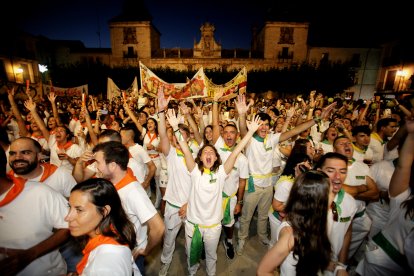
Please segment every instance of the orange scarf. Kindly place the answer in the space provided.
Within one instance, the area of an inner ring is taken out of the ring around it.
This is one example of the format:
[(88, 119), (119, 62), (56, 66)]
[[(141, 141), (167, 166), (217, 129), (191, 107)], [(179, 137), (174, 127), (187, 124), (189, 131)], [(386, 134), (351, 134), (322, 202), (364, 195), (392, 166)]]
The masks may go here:
[[(13, 186), (9, 191), (3, 200), (0, 201), (0, 207), (4, 206), (11, 202), (23, 191), (25, 184), (27, 180), (21, 177), (16, 177), (12, 169), (7, 175), (13, 182)], [(42, 167), (43, 165), (44, 170), (43, 174), (40, 180), (40, 182), (44, 182), (47, 178), (55, 172), (57, 168), (58, 167), (52, 164), (46, 163), (41, 165)]]
[(30, 136), (36, 140), (38, 140), (44, 138), (44, 136), (40, 134), (41, 135), (37, 135), (33, 133), (33, 134)]
[(60, 149), (66, 150), (65, 151), (73, 145), (72, 141), (68, 141), (63, 145), (56, 144), (58, 145), (56, 146)]
[(115, 187), (117, 191), (121, 189), (131, 183), (137, 181), (136, 177), (133, 174), (132, 170), (129, 168), (128, 167), (127, 172), (123, 179), (121, 179), (121, 181), (116, 184), (115, 183)]
[(147, 135), (149, 138), (150, 139), (149, 144), (151, 144), (153, 140), (155, 140), (157, 138), (157, 134), (155, 132), (154, 135), (150, 136), (152, 135), (148, 132), (147, 131)]
[(108, 244), (116, 245), (120, 245), (113, 237), (109, 237), (101, 235), (97, 235), (97, 236), (89, 240), (84, 249), (82, 252), (83, 253), (83, 257), (79, 263), (77, 264), (76, 268), (78, 275), (81, 275), (88, 261), (89, 256), (90, 252), (101, 245)]

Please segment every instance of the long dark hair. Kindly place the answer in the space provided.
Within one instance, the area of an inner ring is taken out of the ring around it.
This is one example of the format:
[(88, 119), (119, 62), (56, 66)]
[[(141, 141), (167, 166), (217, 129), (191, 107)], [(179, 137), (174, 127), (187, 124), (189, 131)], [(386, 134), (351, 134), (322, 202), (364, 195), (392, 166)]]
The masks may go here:
[(285, 211), (287, 214), (287, 220), (290, 224), (293, 230), (294, 238), (294, 243), (293, 252), (294, 258), (298, 260), (296, 267), (296, 275), (317, 275), (318, 272), (325, 270), (329, 263), (331, 258), (331, 246), (327, 234), (327, 218), (328, 206), (329, 184), (329, 179), (327, 175), (320, 171), (311, 170), (304, 173), (296, 178), (286, 204)]
[(158, 124), (157, 120), (151, 117), (150, 116), (147, 120), (147, 122), (150, 120), (154, 122), (155, 126), (154, 129), (154, 133), (155, 131), (156, 135), (159, 135), (158, 130)]
[(209, 125), (205, 126), (203, 133), (203, 141), (205, 145), (210, 144), (211, 144), (209, 140), (208, 142), (206, 135), (205, 136), (205, 131), (207, 128), (211, 128), (209, 129), (213, 130), (213, 126), (212, 125)]
[(295, 168), (297, 164), (308, 161), (310, 163), (312, 162), (311, 158), (306, 153), (299, 153), (293, 154), (291, 153), (288, 158), (284, 169), (281, 175), (283, 175), (295, 177)]
[(205, 144), (199, 151), (195, 160), (196, 165), (197, 164), (200, 171), (203, 172), (203, 162), (201, 161), (201, 157), (203, 150), (207, 147), (209, 147), (213, 149), (217, 157), (217, 159), (214, 163), (212, 167), (210, 169), (211, 172), (215, 172), (221, 164), (222, 163), (221, 160), (220, 156), (217, 151), (215, 147), (209, 144)]
[[(98, 212), (102, 214), (103, 218), (98, 226), (100, 233), (104, 236), (112, 237), (121, 244), (127, 244), (132, 251), (136, 244), (136, 234), (134, 226), (128, 217), (122, 206), (121, 200), (117, 191), (111, 182), (102, 178), (91, 178), (74, 186), (71, 192), (78, 191), (89, 194), (90, 202), (96, 206)], [(110, 211), (105, 217), (104, 208), (107, 204), (111, 207)]]

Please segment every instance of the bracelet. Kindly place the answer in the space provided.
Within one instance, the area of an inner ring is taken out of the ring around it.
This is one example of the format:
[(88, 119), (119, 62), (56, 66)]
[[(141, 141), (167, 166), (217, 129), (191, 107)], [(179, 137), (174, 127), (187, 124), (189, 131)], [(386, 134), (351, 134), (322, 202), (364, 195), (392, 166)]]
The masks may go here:
[(238, 203), (236, 204), (243, 205), (243, 200), (240, 200), (236, 202)]
[(180, 129), (179, 128), (175, 130), (174, 129), (174, 133), (178, 132)]
[(162, 111), (157, 112), (157, 114), (164, 113), (165, 113), (165, 110), (160, 110)]
[(337, 261), (336, 266), (338, 270), (341, 269), (347, 270), (345, 269), (347, 269), (347, 265), (344, 264), (340, 262), (338, 262)]
[(216, 101), (213, 101), (213, 105), (214, 103), (218, 104), (220, 102)]

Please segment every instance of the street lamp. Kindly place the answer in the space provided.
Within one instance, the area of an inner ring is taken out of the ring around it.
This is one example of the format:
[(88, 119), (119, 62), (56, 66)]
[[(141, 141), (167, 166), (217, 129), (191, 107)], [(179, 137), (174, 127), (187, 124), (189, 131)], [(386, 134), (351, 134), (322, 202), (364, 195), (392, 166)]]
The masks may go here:
[(41, 74), (41, 78), (42, 82), (45, 82), (46, 81), (45, 76), (44, 72), (45, 74), (48, 70), (47, 65), (38, 64), (39, 71)]

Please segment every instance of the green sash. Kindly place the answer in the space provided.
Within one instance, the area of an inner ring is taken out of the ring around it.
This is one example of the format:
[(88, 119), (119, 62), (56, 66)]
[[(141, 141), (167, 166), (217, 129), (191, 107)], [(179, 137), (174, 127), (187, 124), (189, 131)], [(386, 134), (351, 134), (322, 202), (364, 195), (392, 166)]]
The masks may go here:
[(201, 257), (202, 252), (203, 248), (203, 245), (201, 233), (199, 229), (198, 224), (193, 224), (194, 226), (194, 230), (191, 242), (190, 253), (190, 266), (192, 266), (198, 263)]

